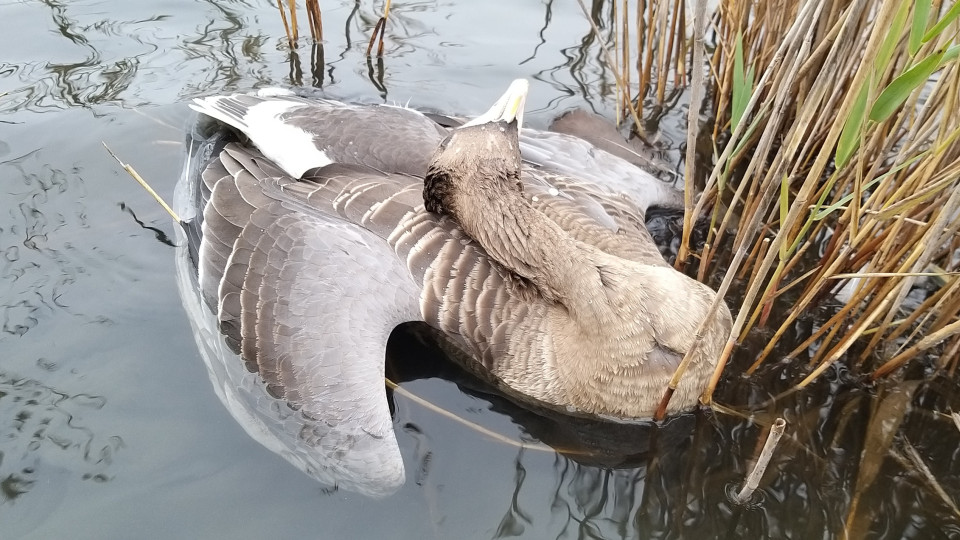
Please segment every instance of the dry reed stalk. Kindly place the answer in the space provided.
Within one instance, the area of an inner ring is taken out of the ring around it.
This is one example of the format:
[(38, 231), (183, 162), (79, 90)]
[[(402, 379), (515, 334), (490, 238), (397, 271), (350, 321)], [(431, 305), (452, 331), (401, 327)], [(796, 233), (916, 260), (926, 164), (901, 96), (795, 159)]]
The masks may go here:
[[(631, 56), (630, 35), (629, 12), (629, 0), (622, 0), (619, 16), (620, 22), (620, 32), (615, 37), (621, 52), (620, 63), (616, 67), (615, 71), (621, 74), (622, 80), (622, 84), (617, 84), (617, 101), (618, 105), (633, 100), (630, 94), (631, 82), (631, 73), (630, 64)], [(627, 107), (618, 106), (617, 111), (617, 125), (620, 125)]]
[[(696, 142), (699, 135), (699, 107), (694, 105), (701, 102), (705, 94), (703, 69), (704, 35), (706, 31), (706, 0), (697, 0), (694, 13), (693, 24), (693, 56), (692, 65), (698, 67), (693, 71), (692, 84), (690, 90), (690, 105), (688, 108), (686, 149), (684, 178), (684, 203), (683, 238), (689, 238), (693, 225), (693, 207), (696, 188), (695, 181), (697, 176), (695, 168), (697, 146)], [(688, 245), (685, 241), (681, 245), (677, 260), (678, 266), (682, 266), (687, 261), (687, 255), (684, 251)], [(682, 1), (677, 8), (682, 9)], [(662, 82), (666, 77), (661, 77)]]
[(742, 488), (735, 497), (736, 501), (741, 504), (746, 503), (755, 491), (777, 447), (786, 427), (786, 421), (782, 418), (777, 418), (769, 429), (766, 440), (754, 466), (748, 476)]
[[(758, 88), (762, 87), (790, 50), (799, 53), (805, 49), (803, 36), (807, 34), (811, 23), (820, 11), (821, 3), (809, 3), (801, 7), (793, 24), (780, 44), (772, 62), (761, 78)], [(747, 290), (743, 305), (733, 325), (727, 344), (701, 400), (709, 405), (713, 392), (744, 324), (748, 306), (752, 305), (760, 287), (760, 280), (754, 278)], [(744, 259), (748, 242), (735, 242), (734, 254), (718, 292), (721, 296), (725, 295), (737, 270)], [(742, 122), (735, 130), (724, 152), (720, 157), (708, 182), (706, 189), (712, 189), (740, 135), (745, 131), (746, 122)], [(777, 92), (768, 125), (779, 126), (784, 115), (788, 85), (784, 84), (776, 88)], [(772, 263), (773, 255), (778, 253), (784, 237), (778, 233), (774, 238), (769, 250), (762, 263), (759, 274), (766, 275)], [(758, 211), (749, 216), (745, 227), (741, 219), (741, 232), (755, 236), (761, 227), (762, 213)], [(759, 140), (759, 147), (766, 149), (761, 155), (771, 148), (776, 131), (771, 129), (765, 131)], [(745, 119), (751, 114), (759, 98), (759, 92), (754, 92), (745, 109)], [(749, 163), (746, 175), (751, 178), (761, 162), (755, 158)], [(771, 183), (765, 181), (757, 191), (769, 192)], [(799, 203), (791, 207), (791, 212), (799, 212)], [(743, 182), (738, 187), (738, 193), (742, 192)], [(798, 60), (802, 54), (792, 54)], [(688, 243), (688, 238), (684, 238), (681, 243)], [(775, 173), (776, 169), (771, 168), (771, 173)], [(696, 212), (700, 213), (700, 203)]]
[[(662, 37), (658, 48), (660, 63), (658, 71), (657, 100), (659, 104), (664, 102), (669, 70), (668, 63), (676, 58), (674, 54), (674, 42), (676, 38), (676, 33), (684, 29), (677, 29), (678, 16), (680, 11), (685, 9), (683, 0), (674, 0), (672, 10), (663, 10), (663, 16), (657, 21), (664, 23), (660, 33)], [(702, 43), (703, 37), (703, 28), (696, 28), (698, 23), (694, 22), (694, 38)], [(695, 65), (702, 66), (702, 61), (693, 63)], [(666, 23), (669, 15), (670, 22)], [(699, 101), (691, 101), (695, 104)], [(695, 49), (694, 55), (698, 54)]]
[(645, 51), (642, 62), (638, 53), (637, 67), (639, 75), (639, 85), (635, 107), (638, 111), (642, 111), (643, 103), (643, 99), (649, 89), (652, 76), (653, 58), (654, 49), (652, 24), (655, 19), (655, 6), (659, 3), (655, 0), (648, 0), (646, 5), (647, 9), (647, 14), (645, 19), (641, 21), (641, 15), (642, 9), (638, 8), (638, 38), (638, 51)]
[[(668, 83), (676, 89), (686, 85), (688, 60), (686, 56), (689, 44), (686, 34), (686, 0), (638, 0), (635, 17), (631, 20), (629, 2), (623, 0), (614, 14), (620, 23), (613, 26), (616, 30), (615, 41), (620, 45), (621, 61), (614, 65), (619, 79), (627, 83), (624, 87), (625, 91), (618, 95), (618, 108), (621, 113), (632, 108), (638, 110), (636, 117), (642, 117), (644, 109), (644, 98), (651, 94), (658, 107), (668, 100)], [(633, 44), (635, 44), (636, 54), (635, 64), (637, 85), (634, 89), (629, 83), (633, 80), (631, 64)], [(635, 29), (635, 41), (631, 41), (629, 27), (632, 22)]]
[(291, 13), (292, 27), (288, 21), (285, 9), (284, 10), (283, 0), (277, 0), (277, 4), (288, 40), (288, 43), (291, 48), (295, 48), (298, 38), (298, 31), (296, 21), (296, 13), (295, 0), (288, 0)]
[[(577, 0), (585, 17), (588, 21), (592, 30), (601, 46), (605, 59), (609, 65), (614, 66), (616, 65), (614, 58), (602, 39), (602, 34), (591, 16), (589, 11), (582, 0)], [(613, 73), (617, 83), (619, 91), (622, 95), (628, 95), (629, 91), (622, 74), (614, 68)], [(626, 102), (627, 107), (636, 125), (640, 126), (640, 117), (638, 111), (634, 106), (631, 100), (627, 99)]]
[(953, 513), (955, 517), (960, 517), (960, 509), (943, 487), (930, 470), (916, 449), (908, 440), (904, 439), (902, 443), (906, 452), (909, 461), (920, 476), (941, 500)]
[[(753, 249), (747, 258), (744, 264), (740, 268), (739, 272), (736, 276), (736, 279), (740, 280), (745, 279), (746, 273), (751, 265), (758, 259), (762, 259), (765, 255), (770, 243), (770, 239), (766, 237), (763, 237), (762, 241), (755, 243)], [(706, 278), (701, 274), (698, 278), (702, 281)], [(706, 270), (705, 266), (701, 265), (701, 269)]]
[(941, 361), (938, 366), (941, 370), (945, 370), (947, 376), (951, 378), (955, 377), (958, 366), (960, 366), (960, 336), (954, 336), (953, 340), (944, 349), (944, 353), (941, 357)]
[[(299, 36), (296, 7), (296, 0), (287, 0), (290, 15), (289, 20), (283, 4), (284, 0), (277, 0), (277, 4), (287, 37), (290, 48), (297, 48), (298, 44)], [(323, 37), (321, 11), (319, 5), (319, 0), (305, 0), (305, 8), (307, 12), (308, 20), (308, 25), (310, 29), (312, 39), (316, 42), (322, 41)]]
[(915, 357), (920, 353), (940, 343), (949, 337), (960, 333), (960, 319), (939, 329), (925, 336), (915, 344), (901, 353), (889, 360), (872, 373), (871, 378), (876, 379), (882, 377), (899, 368), (908, 360)]
[[(808, 22), (811, 3), (804, 7), (803, 16), (798, 13), (794, 23), (780, 39), (767, 67), (763, 70), (763, 74), (757, 84), (757, 88), (780, 88), (779, 106), (764, 105), (756, 114), (758, 118), (766, 119), (767, 130), (760, 137), (754, 155), (766, 155), (778, 133), (776, 129), (782, 119), (786, 87), (773, 78), (775, 73), (779, 73), (781, 65), (787, 55), (796, 49), (798, 37)], [(728, 174), (727, 168), (735, 151), (747, 148), (746, 144), (740, 146), (740, 138), (752, 134), (747, 122), (741, 122), (733, 131), (730, 140), (719, 157), (704, 189), (705, 194), (716, 188), (721, 178), (726, 178)], [(719, 246), (724, 232), (737, 213), (733, 212), (737, 201), (744, 201), (744, 207), (749, 206), (745, 198), (745, 189), (750, 188), (749, 199), (754, 199), (761, 184), (744, 181), (739, 181), (720, 226), (715, 230), (709, 231), (708, 242), (715, 246)], [(759, 211), (743, 212), (750, 220), (751, 226), (737, 228), (744, 235), (755, 235), (760, 218)], [(761, 97), (761, 92), (753, 92), (744, 110), (744, 119), (753, 114)], [(744, 177), (751, 178), (755, 170), (760, 167), (763, 159), (754, 158), (748, 165)], [(704, 206), (710, 197), (702, 195), (695, 210), (696, 215), (702, 214)], [(708, 252), (701, 259), (701, 265), (708, 265), (712, 258), (712, 254)], [(689, 244), (689, 237), (683, 237), (681, 244), (681, 251)], [(734, 246), (742, 246), (745, 242), (734, 240)]]
[(683, 87), (687, 85), (686, 46), (687, 40), (684, 39), (686, 26), (686, 5), (684, 1), (681, 1), (678, 9), (679, 19), (676, 32), (681, 34), (680, 38), (676, 40), (676, 49), (671, 51), (675, 60), (675, 68), (674, 87)]
[(890, 333), (889, 338), (895, 340), (908, 331), (912, 330), (896, 352), (898, 354), (903, 351), (907, 343), (913, 341), (922, 326), (926, 326), (927, 319), (934, 314), (941, 311), (938, 307), (943, 306), (945, 300), (949, 298), (957, 288), (960, 283), (955, 281), (949, 288), (942, 288), (934, 292), (926, 299), (910, 314), (905, 318), (900, 326)]
[[(684, 226), (685, 236), (689, 236), (689, 232), (692, 228), (693, 204), (695, 189), (696, 140), (699, 133), (699, 107), (691, 106), (688, 109), (687, 136), (687, 153), (685, 161), (684, 218)], [(694, 341), (673, 374), (655, 415), (658, 420), (665, 416), (667, 406), (675, 390), (703, 339), (706, 325), (712, 322), (722, 300), (722, 296), (718, 295), (703, 321), (697, 329)], [(700, 67), (693, 72), (690, 103), (695, 104), (701, 101), (704, 90), (702, 59), (704, 45), (703, 41), (706, 19), (706, 0), (698, 0), (694, 14), (694, 28), (693, 65)], [(678, 255), (678, 263), (682, 259)]]
[(389, 13), (391, 4), (391, 0), (385, 0), (384, 13), (375, 26), (366, 51), (366, 56), (370, 57), (373, 45), (379, 36), (377, 51), (377, 57), (383, 57), (385, 28)]
[(319, 0), (306, 0), (305, 5), (307, 11), (309, 24), (311, 31), (311, 35), (314, 41), (319, 42), (323, 41), (323, 36), (322, 15), (319, 4)]

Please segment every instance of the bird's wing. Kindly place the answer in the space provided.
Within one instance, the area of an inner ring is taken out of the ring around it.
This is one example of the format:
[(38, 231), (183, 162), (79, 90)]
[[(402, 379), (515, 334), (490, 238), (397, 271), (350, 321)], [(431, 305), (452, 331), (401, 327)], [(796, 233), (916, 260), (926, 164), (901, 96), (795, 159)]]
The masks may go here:
[(386, 173), (403, 173), (422, 176), (426, 171), (428, 161), (447, 131), (418, 111), (387, 105), (359, 106), (326, 100), (308, 100), (295, 96), (259, 96), (236, 94), (228, 96), (215, 96), (197, 99), (190, 105), (194, 110), (211, 117), (244, 133), (268, 159), (293, 178), (300, 178), (310, 169), (334, 163), (364, 165)]
[(621, 158), (599, 149), (579, 138), (564, 134), (524, 129), (520, 142), (522, 157), (535, 168), (561, 177), (572, 178), (584, 183), (590, 183), (611, 194), (629, 197), (643, 213), (651, 206), (683, 207), (682, 193), (672, 184), (661, 180)]
[[(340, 201), (340, 208), (328, 205), (317, 194), (333, 186), (294, 181), (253, 150), (230, 143), (205, 170), (199, 183), (209, 192), (203, 214), (201, 245), (197, 259), (201, 294), (217, 316), (226, 341), (263, 380), (270, 395), (282, 399), (300, 413), (298, 439), (319, 457), (311, 466), (338, 482), (366, 492), (395, 489), (403, 480), (403, 469), (384, 389), (384, 353), (388, 337), (398, 323), (420, 319), (420, 287), (383, 237), (342, 217), (339, 211), (352, 212), (350, 201)], [(380, 189), (400, 189), (385, 176)]]

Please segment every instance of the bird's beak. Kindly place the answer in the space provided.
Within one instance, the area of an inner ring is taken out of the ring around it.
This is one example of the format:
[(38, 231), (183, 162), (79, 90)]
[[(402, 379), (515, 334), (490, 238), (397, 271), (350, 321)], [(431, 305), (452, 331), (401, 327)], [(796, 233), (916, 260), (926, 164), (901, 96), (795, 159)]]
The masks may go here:
[(513, 81), (507, 90), (493, 106), (485, 113), (466, 123), (461, 127), (475, 126), (487, 123), (505, 122), (510, 123), (516, 121), (518, 130), (522, 127), (523, 111), (529, 88), (528, 82), (524, 79), (518, 79)]

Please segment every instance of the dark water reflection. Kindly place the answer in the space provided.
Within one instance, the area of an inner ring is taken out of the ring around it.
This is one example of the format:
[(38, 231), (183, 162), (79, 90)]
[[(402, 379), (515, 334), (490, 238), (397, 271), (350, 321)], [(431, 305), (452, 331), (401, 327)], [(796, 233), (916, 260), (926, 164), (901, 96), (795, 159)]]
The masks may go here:
[[(769, 404), (769, 397), (794, 383), (803, 367), (769, 366), (756, 380), (725, 379), (720, 398), (738, 410), (684, 416), (664, 429), (597, 433), (535, 415), (499, 398), (433, 360), (437, 353), (411, 335), (399, 334), (389, 353), (396, 364), (409, 367), (404, 388), (526, 447), (495, 441), (396, 394), (395, 425), (409, 475), (402, 490), (380, 502), (319, 485), (250, 439), (224, 410), (214, 395), (177, 296), (170, 220), (99, 146), (103, 140), (169, 198), (178, 175), (189, 97), (273, 85), (322, 85), (331, 95), (368, 101), (398, 101), (450, 112), (477, 113), (508, 79), (531, 78), (530, 123), (544, 127), (558, 113), (580, 106), (613, 117), (613, 78), (600, 61), (602, 54), (575, 2), (399, 2), (392, 7), (385, 59), (368, 61), (362, 53), (379, 14), (369, 2), (322, 2), (327, 41), (317, 48), (303, 41), (294, 55), (288, 50), (274, 6), (267, 2), (47, 2), (0, 4), (6, 32), (0, 33), (0, 326), (0, 533), (3, 538), (367, 538), (692, 538), (839, 538), (851, 508), (858, 510), (849, 522), (854, 538), (960, 538), (960, 518), (944, 500), (960, 501), (960, 432), (940, 413), (960, 409), (960, 388), (948, 379), (865, 388), (840, 367), (806, 391)], [(743, 507), (730, 501), (775, 416), (784, 415), (791, 427), (767, 474), (760, 500)], [(658, 156), (678, 171), (686, 104), (682, 93), (653, 119)], [(619, 457), (583, 458), (582, 452), (625, 442), (637, 445)], [(602, 28), (612, 25), (609, 2), (591, 3)], [(939, 484), (941, 495), (916, 464), (911, 447)], [(541, 450), (539, 440), (567, 449), (564, 453)], [(749, 363), (749, 346), (737, 361)]]
[[(952, 510), (904, 455), (912, 445), (950, 497), (957, 497), (960, 449), (949, 421), (931, 411), (955, 410), (960, 404), (958, 383), (937, 377), (925, 383), (905, 382), (868, 390), (848, 374), (838, 370), (809, 392), (787, 396), (766, 410), (760, 406), (785, 374), (783, 368), (771, 369), (750, 381), (728, 380), (722, 398), (753, 404), (754, 417), (747, 421), (735, 413), (681, 415), (655, 431), (642, 426), (622, 426), (602, 432), (569, 419), (562, 424), (523, 409), (499, 397), (444, 363), (441, 355), (403, 333), (395, 337), (392, 350), (415, 355), (428, 372), (459, 385), (460, 390), (483, 401), (485, 410), (509, 417), (520, 429), (517, 440), (542, 441), (567, 451), (545, 455), (532, 448), (514, 450), (512, 489), (498, 491), (504, 511), (493, 537), (580, 538), (802, 538), (839, 537), (846, 524), (854, 538), (955, 538), (960, 531)], [(732, 495), (739, 490), (750, 462), (762, 446), (764, 430), (778, 414), (785, 416), (791, 427), (770, 467), (775, 471), (756, 498), (744, 506), (733, 502)], [(412, 364), (412, 358), (391, 358), (393, 364)], [(885, 430), (893, 441), (884, 446), (880, 441)], [(857, 517), (847, 520), (852, 506), (858, 507)], [(836, 393), (836, 399), (825, 399), (826, 393)], [(410, 377), (424, 377), (424, 373), (414, 371)]]

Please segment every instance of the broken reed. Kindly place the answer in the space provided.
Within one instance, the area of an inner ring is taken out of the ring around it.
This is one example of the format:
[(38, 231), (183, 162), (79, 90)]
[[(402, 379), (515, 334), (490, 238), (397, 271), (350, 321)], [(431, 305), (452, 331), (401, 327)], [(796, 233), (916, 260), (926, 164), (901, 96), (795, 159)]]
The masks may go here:
[[(297, 47), (299, 36), (296, 8), (296, 0), (286, 0), (288, 8), (284, 7), (284, 0), (277, 0), (277, 4), (287, 37), (289, 46), (293, 49)], [(384, 50), (384, 39), (386, 23), (389, 15), (391, 0), (385, 0), (383, 14), (376, 24), (367, 47), (366, 56), (370, 56), (375, 42), (377, 45), (377, 57), (382, 57)], [(323, 38), (322, 19), (319, 0), (305, 0), (305, 7), (308, 17), (308, 22), (312, 38), (315, 43), (322, 42)], [(289, 18), (287, 13), (289, 9)]]
[[(843, 306), (789, 356), (811, 355), (811, 372), (798, 386), (805, 386), (859, 342), (863, 345), (856, 362), (879, 357), (882, 362), (870, 366), (874, 377), (884, 376), (925, 351), (940, 346), (940, 367), (955, 373), (960, 350), (960, 282), (957, 278), (960, 221), (960, 70), (957, 65), (960, 4), (897, 0), (811, 1), (784, 3), (723, 1), (715, 14), (717, 46), (710, 65), (714, 74), (715, 136), (729, 131), (730, 139), (719, 155), (694, 215), (699, 215), (713, 202), (711, 235), (699, 260), (699, 277), (728, 273), (750, 277), (732, 336), (739, 341), (756, 325), (769, 325), (776, 330), (748, 374), (769, 357), (774, 345), (798, 317), (845, 285), (850, 292)], [(904, 302), (908, 293), (922, 278), (936, 284), (929, 298), (917, 306)], [(787, 291), (791, 294), (788, 312), (774, 302)], [(732, 239), (733, 254), (716, 250)]]
[[(299, 36), (299, 31), (297, 21), (296, 0), (286, 0), (289, 11), (289, 19), (286, 11), (284, 7), (284, 0), (277, 0), (277, 4), (288, 40), (288, 44), (292, 49), (297, 47)], [(305, 7), (308, 17), (308, 25), (310, 29), (312, 38), (315, 42), (319, 42), (323, 41), (322, 19), (319, 0), (305, 0)]]

